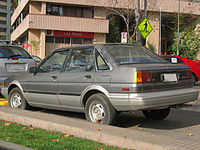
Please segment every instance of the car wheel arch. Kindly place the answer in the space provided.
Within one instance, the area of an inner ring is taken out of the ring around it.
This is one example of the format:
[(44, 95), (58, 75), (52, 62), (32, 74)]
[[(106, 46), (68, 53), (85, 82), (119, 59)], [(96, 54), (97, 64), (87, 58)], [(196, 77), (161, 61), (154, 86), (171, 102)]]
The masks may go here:
[(108, 96), (108, 91), (104, 88), (103, 87), (98, 85), (93, 85), (95, 86), (90, 86), (83, 91), (81, 95), (81, 103), (84, 108), (88, 98), (92, 95), (97, 93), (101, 93), (105, 95), (107, 98)]
[(12, 89), (17, 87), (18, 88), (20, 89), (23, 94), (23, 89), (19, 82), (15, 80), (11, 82), (8, 88), (8, 95)]

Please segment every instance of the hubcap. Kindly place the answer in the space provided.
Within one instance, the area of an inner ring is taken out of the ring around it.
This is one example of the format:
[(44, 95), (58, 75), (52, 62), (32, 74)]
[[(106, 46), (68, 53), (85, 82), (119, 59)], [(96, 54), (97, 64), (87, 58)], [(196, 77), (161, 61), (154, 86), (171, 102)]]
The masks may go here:
[(92, 122), (101, 123), (103, 120), (105, 116), (104, 108), (102, 104), (96, 103), (94, 103), (90, 105), (89, 111), (89, 115), (92, 121)]
[(14, 93), (11, 98), (11, 107), (17, 108), (21, 108), (20, 107), (22, 103), (22, 100), (20, 95), (18, 93)]

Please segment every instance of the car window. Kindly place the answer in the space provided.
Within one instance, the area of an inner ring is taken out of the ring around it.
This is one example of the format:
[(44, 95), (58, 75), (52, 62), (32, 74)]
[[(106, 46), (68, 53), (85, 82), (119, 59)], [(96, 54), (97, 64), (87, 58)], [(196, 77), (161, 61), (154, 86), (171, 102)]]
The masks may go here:
[(94, 55), (94, 47), (86, 47), (82, 48), (77, 48), (73, 49), (67, 62), (65, 70), (67, 72), (81, 72), (90, 71), (94, 71), (95, 67), (94, 66), (95, 62)]
[(97, 69), (100, 70), (109, 70), (109, 67), (108, 66), (102, 57), (99, 53), (98, 51), (96, 54), (96, 59)]
[(0, 58), (26, 58), (31, 59), (31, 57), (23, 48), (15, 46), (2, 46), (4, 47), (0, 47)]
[(105, 46), (105, 47), (110, 53), (114, 58), (117, 63), (121, 65), (122, 64), (138, 64), (155, 63), (169, 63), (163, 59), (153, 52), (142, 46), (136, 45), (108, 45), (110, 46)]
[(63, 64), (67, 55), (68, 55), (68, 50), (64, 50), (66, 51), (60, 51), (56, 52), (48, 58), (45, 61), (45, 62), (40, 65), (38, 69), (38, 72), (60, 72), (62, 69)]

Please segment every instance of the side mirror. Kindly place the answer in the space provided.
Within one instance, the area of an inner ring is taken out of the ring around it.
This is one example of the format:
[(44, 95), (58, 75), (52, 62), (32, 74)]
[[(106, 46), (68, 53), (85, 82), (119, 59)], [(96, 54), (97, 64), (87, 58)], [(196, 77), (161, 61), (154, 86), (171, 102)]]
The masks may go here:
[(29, 73), (33, 73), (36, 74), (37, 72), (37, 67), (32, 67), (29, 69)]

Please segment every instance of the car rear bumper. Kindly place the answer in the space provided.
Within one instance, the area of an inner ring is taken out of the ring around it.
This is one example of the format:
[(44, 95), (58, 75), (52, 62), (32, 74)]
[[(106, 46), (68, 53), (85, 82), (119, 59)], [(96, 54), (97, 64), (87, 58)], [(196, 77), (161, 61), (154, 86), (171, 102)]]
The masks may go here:
[(136, 110), (155, 109), (159, 109), (168, 107), (172, 105), (181, 104), (187, 102), (193, 101), (198, 99), (198, 91), (192, 88), (188, 88), (186, 89), (170, 90), (155, 92), (141, 93), (121, 94), (111, 94), (110, 93), (109, 98), (114, 107), (119, 111), (127, 111)]

